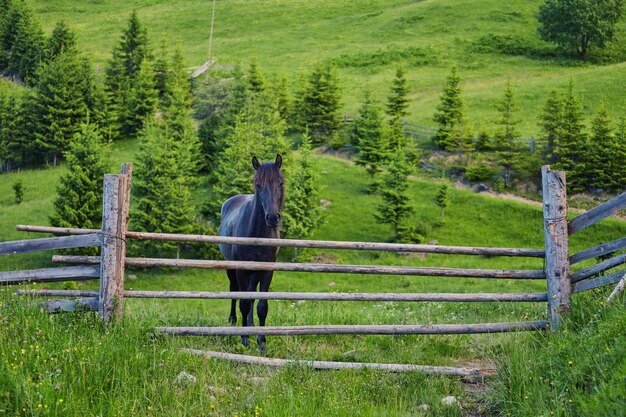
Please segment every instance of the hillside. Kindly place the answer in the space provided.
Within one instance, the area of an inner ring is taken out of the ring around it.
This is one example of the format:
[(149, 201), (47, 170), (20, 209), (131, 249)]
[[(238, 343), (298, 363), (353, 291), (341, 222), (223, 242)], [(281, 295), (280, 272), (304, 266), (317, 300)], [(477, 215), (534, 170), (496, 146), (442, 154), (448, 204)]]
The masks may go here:
[[(626, 28), (621, 24), (618, 41), (602, 54), (592, 51), (587, 63), (564, 57), (553, 46), (538, 40), (536, 14), (540, 0), (527, 1), (516, 4), (514, 10), (509, 3), (493, 0), (370, 1), (324, 0), (314, 2), (286, 0), (217, 0), (212, 54), (221, 65), (247, 64), (255, 56), (265, 73), (287, 75), (294, 88), (299, 74), (307, 72), (316, 61), (331, 60), (337, 64), (342, 82), (345, 111), (355, 114), (364, 87), (369, 87), (380, 102), (384, 102), (396, 67), (402, 64), (406, 69), (410, 87), (410, 121), (433, 126), (432, 118), (444, 80), (452, 64), (459, 64), (469, 115), (477, 130), (489, 129), (497, 117), (494, 101), (501, 97), (505, 83), (509, 78), (517, 89), (520, 103), (521, 132), (525, 138), (537, 134), (537, 116), (550, 91), (560, 87), (573, 77), (589, 117), (600, 102), (604, 102), (614, 118), (624, 113), (621, 81), (626, 74)], [(182, 2), (161, 0), (97, 1), (81, 4), (67, 0), (61, 1), (30, 0), (35, 12), (49, 33), (57, 20), (63, 19), (77, 32), (80, 46), (101, 70), (108, 58), (130, 13), (135, 10), (148, 29), (153, 48), (158, 50), (163, 42), (182, 48), (188, 67), (197, 67), (206, 60), (213, 2), (197, 0)]]

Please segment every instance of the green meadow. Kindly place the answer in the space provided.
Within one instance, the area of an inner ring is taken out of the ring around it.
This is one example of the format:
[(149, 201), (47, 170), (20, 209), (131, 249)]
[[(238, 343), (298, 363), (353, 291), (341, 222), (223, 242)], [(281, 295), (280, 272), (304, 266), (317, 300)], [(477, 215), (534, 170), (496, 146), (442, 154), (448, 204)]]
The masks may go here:
[[(237, 337), (177, 338), (154, 334), (155, 326), (226, 326), (231, 302), (224, 300), (126, 300), (124, 320), (104, 328), (94, 313), (51, 315), (29, 307), (10, 288), (0, 290), (0, 416), (539, 416), (616, 416), (624, 414), (625, 342), (624, 295), (611, 305), (604, 304), (610, 288), (575, 295), (573, 313), (565, 319), (563, 333), (548, 332), (461, 336), (334, 336), (268, 337), (268, 356), (275, 358), (461, 366), (497, 368), (499, 373), (482, 381), (417, 373), (395, 374), (369, 370), (317, 371), (298, 366), (276, 369), (203, 358), (179, 352), (183, 347), (259, 355), (255, 340), (247, 351)], [(298, 78), (319, 61), (333, 61), (340, 77), (346, 112), (355, 114), (365, 86), (384, 104), (397, 65), (405, 66), (410, 86), (410, 121), (430, 126), (444, 80), (452, 64), (459, 64), (468, 112), (477, 129), (489, 129), (497, 117), (495, 103), (509, 78), (517, 88), (523, 136), (537, 135), (537, 117), (549, 92), (574, 78), (589, 117), (601, 101), (607, 104), (613, 118), (624, 113), (623, 90), (626, 33), (621, 28), (620, 41), (601, 54), (596, 51), (583, 63), (538, 40), (534, 18), (540, 0), (510, 3), (493, 0), (355, 1), (217, 0), (213, 53), (219, 65), (247, 64), (254, 57), (268, 77), (287, 75), (294, 88)], [(62, 18), (77, 32), (79, 46), (101, 72), (133, 9), (147, 28), (155, 53), (163, 44), (180, 47), (190, 68), (206, 61), (212, 1), (119, 0), (59, 1), (29, 1), (47, 32)], [(428, 242), (449, 245), (538, 248), (544, 246), (541, 206), (482, 195), (452, 183), (445, 224), (440, 224), (440, 212), (434, 201), (440, 182), (419, 176), (410, 178), (410, 194), (415, 211), (407, 224), (418, 227)], [(344, 324), (426, 324), (542, 320), (547, 316), (544, 303), (395, 303), (271, 301), (267, 325)], [(313, 239), (387, 242), (392, 236), (392, 230), (373, 218), (381, 196), (367, 194), (368, 175), (349, 159), (319, 152), (315, 158), (321, 189), (320, 197), (328, 202)], [(276, 272), (272, 291), (378, 292), (543, 292), (546, 284), (541, 280), (507, 280)], [(59, 180), (65, 167), (0, 174), (0, 241), (42, 237), (15, 231), (15, 224), (48, 225)], [(301, 250), (297, 259), (308, 262), (426, 266), (492, 269), (543, 269), (543, 260), (476, 256), (410, 255), (361, 251)], [(126, 289), (224, 291), (229, 287), (224, 271), (128, 269)], [(571, 253), (625, 236), (626, 222), (610, 218), (571, 237)], [(51, 265), (49, 253), (0, 257), (0, 270), (32, 269)], [(118, 172), (121, 162), (134, 160), (138, 143), (128, 139), (110, 146), (111, 172)], [(24, 184), (24, 202), (14, 203), (12, 185), (19, 180)], [(200, 186), (194, 193), (196, 202), (208, 198), (208, 191)], [(97, 289), (98, 282), (80, 282), (79, 289)], [(282, 249), (281, 260), (290, 261), (294, 253)], [(26, 288), (62, 288), (64, 284), (38, 285)], [(459, 402), (451, 406), (441, 403), (449, 395)], [(177, 381), (182, 371), (196, 379)], [(596, 263), (590, 259), (577, 269)]]
[[(516, 89), (520, 107), (520, 127), (524, 137), (536, 136), (538, 115), (550, 91), (561, 87), (572, 78), (582, 99), (588, 117), (604, 101), (614, 119), (624, 114), (623, 83), (626, 73), (626, 25), (618, 27), (618, 41), (603, 52), (592, 49), (586, 62), (564, 54), (538, 38), (536, 16), (540, 0), (532, 0), (511, 4), (495, 0), (439, 0), (435, 1), (377, 0), (334, 1), (276, 0), (221, 0), (217, 2), (211, 55), (222, 65), (247, 65), (254, 57), (266, 73), (287, 77), (295, 89), (299, 75), (308, 73), (316, 62), (331, 61), (337, 66), (346, 112), (355, 115), (366, 87), (383, 105), (396, 69), (401, 64), (407, 71), (411, 100), (409, 121), (433, 127), (433, 116), (444, 81), (452, 65), (459, 66), (469, 118), (477, 131), (491, 130), (498, 117), (495, 102), (501, 98), (507, 80), (511, 80)], [(131, 12), (135, 10), (148, 29), (153, 48), (158, 52), (163, 43), (181, 48), (189, 67), (199, 67), (207, 58), (212, 9), (212, 2), (207, 0), (176, 2), (161, 0), (94, 0), (87, 2), (32, 0), (31, 4), (48, 33), (57, 21), (63, 19), (77, 32), (79, 45), (101, 70), (107, 61)]]

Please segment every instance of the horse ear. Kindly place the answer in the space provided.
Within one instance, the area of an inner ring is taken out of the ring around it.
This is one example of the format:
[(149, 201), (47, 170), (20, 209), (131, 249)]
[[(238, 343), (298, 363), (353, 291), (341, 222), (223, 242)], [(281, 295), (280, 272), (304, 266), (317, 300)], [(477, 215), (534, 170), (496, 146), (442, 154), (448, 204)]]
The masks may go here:
[(275, 162), (276, 167), (280, 169), (282, 165), (282, 156), (279, 154), (278, 153)]
[(256, 156), (253, 156), (252, 160), (252, 164), (255, 170), (259, 168), (260, 164)]

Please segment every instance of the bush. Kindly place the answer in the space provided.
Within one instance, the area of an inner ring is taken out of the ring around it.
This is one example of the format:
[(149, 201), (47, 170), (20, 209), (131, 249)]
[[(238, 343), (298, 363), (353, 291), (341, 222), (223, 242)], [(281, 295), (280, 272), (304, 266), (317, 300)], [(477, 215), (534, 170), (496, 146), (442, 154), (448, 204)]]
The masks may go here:
[(481, 182), (490, 181), (497, 174), (497, 170), (495, 168), (491, 167), (483, 161), (481, 161), (475, 164), (468, 165), (465, 172), (465, 178), (472, 182)]

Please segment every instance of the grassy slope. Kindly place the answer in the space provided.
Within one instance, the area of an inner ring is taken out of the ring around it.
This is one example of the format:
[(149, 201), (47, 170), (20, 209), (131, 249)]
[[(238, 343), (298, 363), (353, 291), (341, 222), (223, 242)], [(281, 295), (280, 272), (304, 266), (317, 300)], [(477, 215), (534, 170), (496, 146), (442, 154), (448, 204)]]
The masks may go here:
[[(537, 116), (550, 91), (563, 85), (571, 76), (576, 82), (589, 115), (604, 100), (614, 117), (625, 112), (621, 91), (626, 68), (621, 62), (626, 32), (619, 32), (620, 41), (602, 57), (592, 56), (597, 62), (603, 60), (610, 63), (596, 66), (557, 57), (552, 47), (537, 40), (535, 16), (540, 0), (525, 1), (512, 8), (508, 3), (495, 0), (382, 1), (288, 0), (230, 0), (217, 2), (213, 52), (221, 64), (247, 63), (253, 55), (267, 72), (288, 75), (294, 84), (298, 73), (308, 72), (314, 62), (341, 57), (343, 61), (353, 63), (367, 60), (369, 64), (344, 67), (339, 70), (347, 112), (355, 113), (364, 87), (368, 86), (383, 104), (396, 66), (400, 63), (406, 67), (411, 91), (410, 121), (433, 126), (432, 118), (445, 77), (453, 63), (460, 64), (469, 114), (478, 129), (491, 129), (497, 116), (494, 101), (500, 98), (507, 80), (511, 79), (518, 90), (522, 131), (524, 136), (537, 135)], [(78, 33), (80, 46), (102, 69), (131, 11), (135, 9), (148, 28), (156, 50), (163, 40), (182, 48), (188, 66), (198, 66), (206, 59), (212, 2), (201, 0), (173, 2), (163, 0), (93, 1), (79, 5), (69, 0), (54, 1), (32, 0), (35, 11), (49, 32), (58, 19), (65, 19)], [(414, 48), (409, 57), (386, 62), (384, 57)], [(504, 40), (504, 46), (496, 46), (494, 36)]]

